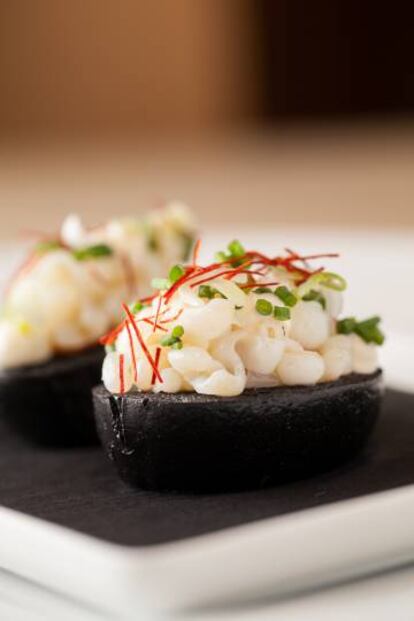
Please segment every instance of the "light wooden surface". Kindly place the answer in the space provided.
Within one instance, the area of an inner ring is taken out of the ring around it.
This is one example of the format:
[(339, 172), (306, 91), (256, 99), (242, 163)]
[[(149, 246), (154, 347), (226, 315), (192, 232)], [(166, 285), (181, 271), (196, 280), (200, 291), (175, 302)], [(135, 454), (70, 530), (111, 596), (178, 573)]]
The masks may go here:
[(0, 237), (11, 238), (23, 228), (54, 230), (68, 210), (79, 212), (92, 224), (114, 215), (140, 212), (169, 198), (182, 198), (194, 208), (202, 225), (226, 227), (237, 233), (239, 225), (276, 226), (285, 225), (345, 227), (351, 231), (363, 227), (405, 228), (414, 226), (414, 123), (400, 126), (351, 126), (341, 125), (290, 130), (275, 130), (258, 133), (210, 137), (203, 140), (187, 139), (165, 142), (120, 143), (87, 145), (50, 144), (20, 145), (3, 143), (0, 148)]

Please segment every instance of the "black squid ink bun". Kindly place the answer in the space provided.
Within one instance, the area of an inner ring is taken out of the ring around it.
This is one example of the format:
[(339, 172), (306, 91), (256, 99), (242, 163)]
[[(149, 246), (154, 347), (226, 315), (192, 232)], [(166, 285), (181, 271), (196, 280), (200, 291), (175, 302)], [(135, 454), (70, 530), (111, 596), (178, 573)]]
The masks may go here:
[(103, 347), (95, 346), (75, 354), (55, 357), (45, 363), (3, 370), (0, 371), (0, 415), (7, 425), (33, 443), (48, 446), (75, 446), (95, 444), (98, 442), (93, 415), (92, 388), (100, 382), (102, 364), (105, 353)]
[(188, 492), (215, 492), (256, 488), (304, 477), (333, 467), (353, 457), (363, 448), (378, 418), (382, 394), (382, 371), (366, 375), (353, 373), (335, 381), (306, 386), (249, 389), (237, 397), (222, 397), (188, 392), (171, 394), (148, 392), (134, 392), (114, 396), (101, 386), (94, 389), (94, 407), (98, 432), (105, 451), (114, 464), (121, 478), (131, 485), (146, 489)]

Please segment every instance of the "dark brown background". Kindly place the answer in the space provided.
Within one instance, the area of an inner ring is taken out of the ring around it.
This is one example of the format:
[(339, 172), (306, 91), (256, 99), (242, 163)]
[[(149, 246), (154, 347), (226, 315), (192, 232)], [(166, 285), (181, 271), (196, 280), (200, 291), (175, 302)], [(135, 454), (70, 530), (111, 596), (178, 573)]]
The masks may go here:
[(311, 2), (304, 0), (264, 0), (260, 3), (263, 8), (264, 45), (266, 52), (267, 113), (271, 116), (288, 116), (303, 115), (312, 116), (395, 114), (410, 114), (414, 106), (414, 6), (412, 2), (398, 0), (393, 2), (346, 0), (315, 0)]

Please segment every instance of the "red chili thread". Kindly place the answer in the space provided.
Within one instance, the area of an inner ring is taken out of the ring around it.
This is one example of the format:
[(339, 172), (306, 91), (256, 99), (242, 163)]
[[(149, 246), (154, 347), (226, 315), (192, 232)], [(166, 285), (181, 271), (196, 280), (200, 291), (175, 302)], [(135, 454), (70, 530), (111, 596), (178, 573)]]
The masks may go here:
[(324, 258), (337, 258), (339, 257), (339, 253), (325, 253), (323, 254), (305, 255), (303, 256), (297, 255), (295, 259), (296, 260), (306, 261), (309, 260), (314, 260)]
[(164, 298), (167, 303), (178, 289), (189, 279), (195, 270), (195, 267), (189, 267), (183, 275), (164, 293)]
[(231, 270), (227, 269), (222, 271), (217, 274), (213, 275), (191, 284), (190, 287), (193, 288), (197, 286), (206, 282), (208, 282), (217, 278), (228, 275), (232, 277), (240, 273), (243, 273), (244, 269), (241, 265), (240, 268), (232, 269)]
[(131, 323), (132, 326), (135, 332), (141, 347), (147, 359), (155, 374), (157, 379), (162, 383), (162, 379), (156, 367), (153, 359), (147, 347), (141, 334), (137, 324), (130, 310), (127, 305), (123, 302), (122, 307)]
[(168, 302), (174, 294), (182, 285), (199, 276), (202, 276), (210, 272), (223, 267), (225, 265), (231, 264), (233, 262), (239, 259), (231, 259), (233, 260), (228, 260), (218, 263), (217, 262), (203, 268), (199, 267), (192, 267), (194, 266), (187, 267), (185, 274), (172, 285), (169, 290), (168, 289), (164, 295), (165, 302)]
[(153, 301), (156, 296), (157, 298), (158, 293), (155, 293), (151, 295), (141, 299), (140, 301), (142, 304), (146, 304), (151, 302)]
[(183, 309), (180, 309), (176, 315), (167, 319), (164, 319), (159, 322), (162, 323), (169, 323), (174, 321), (178, 319), (181, 315), (183, 311)]
[(156, 371), (158, 374), (158, 368), (161, 351), (161, 347), (157, 347), (155, 355), (155, 371), (154, 369), (152, 376), (151, 383), (152, 387), (155, 383), (156, 377)]
[(130, 325), (128, 321), (126, 321), (126, 327), (127, 329), (130, 348), (132, 360), (133, 361), (134, 373), (134, 382), (137, 383), (138, 375), (136, 358), (132, 335)]
[(266, 282), (262, 283), (260, 282), (258, 283), (240, 284), (239, 287), (244, 289), (245, 288), (258, 288), (263, 287), (272, 286), (280, 284), (279, 281), (275, 281), (271, 282)]
[(233, 268), (230, 272), (228, 276), (226, 276), (226, 279), (230, 279), (234, 277), (236, 275), (240, 273), (250, 272), (246, 269), (251, 265), (252, 261), (248, 260), (236, 268)]
[(123, 320), (119, 325), (106, 334), (102, 336), (99, 340), (100, 344), (103, 345), (112, 345), (115, 340), (124, 327), (125, 325), (125, 320)]
[[(142, 318), (138, 320), (138, 322), (141, 321), (146, 323), (152, 326), (153, 327), (155, 326), (154, 321), (150, 318)], [(167, 332), (167, 330), (157, 323), (156, 326), (156, 328), (164, 332)]]
[(231, 274), (224, 279), (228, 280), (232, 280), (236, 275), (241, 274), (249, 276), (257, 275), (258, 276), (263, 276), (266, 272), (268, 268), (267, 267), (265, 272), (258, 270), (245, 270), (237, 272), (238, 273)]
[(161, 308), (162, 301), (162, 297), (163, 296), (159, 295), (156, 312), (153, 325), (153, 333), (155, 332), (158, 326), (158, 320)]
[[(193, 287), (223, 275), (227, 275), (229, 279), (240, 273), (244, 273), (249, 276), (258, 275), (263, 276), (266, 272), (266, 268), (282, 266), (291, 272), (297, 272), (299, 283), (305, 282), (309, 277), (322, 271), (323, 267), (313, 270), (306, 269), (296, 266), (293, 262), (312, 260), (322, 258), (335, 258), (340, 256), (336, 253), (317, 254), (301, 256), (289, 249), (285, 251), (291, 256), (271, 258), (257, 251), (247, 251), (243, 257), (234, 257), (221, 262), (211, 264), (203, 268), (198, 266), (187, 266), (182, 277), (175, 282), (162, 296), (166, 304), (181, 286), (195, 279), (206, 275), (225, 266), (229, 266), (238, 261), (246, 259), (245, 263), (236, 268), (228, 269), (208, 278), (203, 278), (190, 285)], [(175, 317), (153, 323), (153, 317), (140, 319), (151, 325), (157, 330), (168, 331), (160, 325), (176, 320), (181, 314), (182, 308)], [(118, 327), (100, 339), (101, 344), (111, 344), (125, 325), (123, 321)], [(239, 284), (243, 288), (250, 288), (280, 284), (277, 282), (270, 283), (255, 283)], [(142, 299), (141, 303), (150, 303), (159, 293), (154, 294)], [(259, 270), (245, 270), (247, 265), (260, 265)], [(154, 363), (147, 349), (146, 355), (152, 367)], [(162, 316), (170, 309), (164, 309), (158, 317)], [(131, 322), (134, 328), (138, 329), (135, 322)]]

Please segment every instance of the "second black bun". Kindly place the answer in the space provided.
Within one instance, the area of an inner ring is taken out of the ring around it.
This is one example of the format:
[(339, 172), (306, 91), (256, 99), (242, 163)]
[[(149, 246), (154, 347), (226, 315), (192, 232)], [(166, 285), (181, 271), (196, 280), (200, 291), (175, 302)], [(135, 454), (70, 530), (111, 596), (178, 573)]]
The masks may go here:
[(382, 373), (378, 371), (369, 375), (350, 374), (336, 381), (308, 387), (282, 387), (247, 390), (238, 397), (221, 397), (189, 393), (166, 394), (132, 392), (123, 396), (111, 395), (102, 385), (94, 390), (95, 417), (102, 444), (123, 480), (145, 489), (200, 492), (253, 488), (302, 477), (335, 466), (356, 454), (364, 445), (378, 417), (382, 393)]
[(100, 380), (102, 364), (105, 353), (103, 347), (94, 347), (73, 355), (54, 358), (46, 363), (0, 371), (0, 416), (16, 431), (31, 441), (42, 445), (53, 446), (73, 446), (98, 443), (94, 420), (91, 390)]

